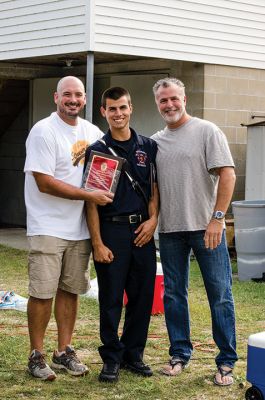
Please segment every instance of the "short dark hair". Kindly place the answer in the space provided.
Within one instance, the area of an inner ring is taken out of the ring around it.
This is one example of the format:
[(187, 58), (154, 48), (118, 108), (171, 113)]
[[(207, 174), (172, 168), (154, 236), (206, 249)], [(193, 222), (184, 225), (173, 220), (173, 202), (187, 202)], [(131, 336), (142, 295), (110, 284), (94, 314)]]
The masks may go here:
[(131, 98), (130, 94), (127, 89), (120, 87), (111, 87), (104, 91), (101, 98), (101, 105), (105, 110), (106, 108), (106, 101), (108, 98), (113, 100), (117, 100), (122, 97), (125, 96), (127, 97), (129, 104), (131, 104)]

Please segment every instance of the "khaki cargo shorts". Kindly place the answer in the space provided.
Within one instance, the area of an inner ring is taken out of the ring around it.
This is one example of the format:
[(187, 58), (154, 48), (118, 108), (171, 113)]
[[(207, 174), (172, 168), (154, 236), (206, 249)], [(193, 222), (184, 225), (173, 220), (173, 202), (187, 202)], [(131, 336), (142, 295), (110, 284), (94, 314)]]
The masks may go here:
[(53, 298), (56, 294), (58, 288), (74, 294), (85, 294), (89, 288), (89, 259), (91, 252), (91, 242), (89, 239), (76, 241), (66, 240), (55, 237), (42, 235), (28, 237), (29, 247), (28, 265), (29, 279), (29, 295), (41, 299), (46, 299)]

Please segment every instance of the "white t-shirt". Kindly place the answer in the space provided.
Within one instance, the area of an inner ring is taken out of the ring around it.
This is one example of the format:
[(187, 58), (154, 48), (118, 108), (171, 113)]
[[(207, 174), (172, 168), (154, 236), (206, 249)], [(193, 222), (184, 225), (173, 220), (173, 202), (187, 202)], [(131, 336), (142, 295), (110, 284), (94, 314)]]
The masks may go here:
[(79, 117), (77, 126), (72, 126), (66, 123), (54, 112), (48, 117), (40, 121), (34, 125), (30, 132), (26, 142), (26, 160), (24, 169), (25, 175), (25, 200), (27, 212), (27, 236), (42, 235), (47, 235), (69, 240), (80, 240), (88, 238), (89, 236), (84, 213), (84, 202), (80, 200), (71, 200), (65, 199), (40, 192), (38, 188), (34, 177), (32, 171), (46, 174), (64, 182), (79, 187), (81, 186), (85, 153), (87, 147), (97, 140), (101, 138), (103, 134), (98, 127)]
[(193, 117), (178, 128), (173, 130), (166, 128), (150, 137), (158, 143), (158, 150), (156, 159), (157, 173), (160, 196), (160, 208), (159, 231), (165, 233), (181, 231), (193, 231), (206, 229), (212, 215), (216, 201), (217, 188), (219, 177), (214, 172), (214, 168), (229, 167), (234, 167), (234, 163), (228, 145), (227, 140), (223, 132), (214, 124), (205, 120)]

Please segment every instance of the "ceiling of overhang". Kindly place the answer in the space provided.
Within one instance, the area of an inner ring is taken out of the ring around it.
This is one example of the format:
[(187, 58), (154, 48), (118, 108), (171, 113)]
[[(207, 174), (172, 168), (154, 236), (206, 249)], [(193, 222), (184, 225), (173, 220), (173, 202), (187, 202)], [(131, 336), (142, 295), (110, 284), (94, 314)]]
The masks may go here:
[[(16, 59), (1, 61), (1, 62), (30, 64), (52, 66), (77, 66), (86, 65), (87, 57), (87, 53), (75, 53), (71, 54), (65, 54), (34, 57)], [(116, 62), (136, 60), (140, 59), (144, 59), (148, 57), (143, 57), (128, 55), (117, 54), (107, 53), (94, 53), (94, 60), (95, 64)]]

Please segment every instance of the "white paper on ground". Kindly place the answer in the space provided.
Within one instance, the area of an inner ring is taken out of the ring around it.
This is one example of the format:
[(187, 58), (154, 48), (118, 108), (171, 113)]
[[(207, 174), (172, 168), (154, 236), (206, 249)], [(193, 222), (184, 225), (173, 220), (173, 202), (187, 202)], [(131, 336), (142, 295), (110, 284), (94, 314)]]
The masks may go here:
[(97, 278), (95, 278), (90, 281), (90, 289), (83, 295), (90, 298), (92, 298), (99, 300), (98, 299), (98, 285)]

